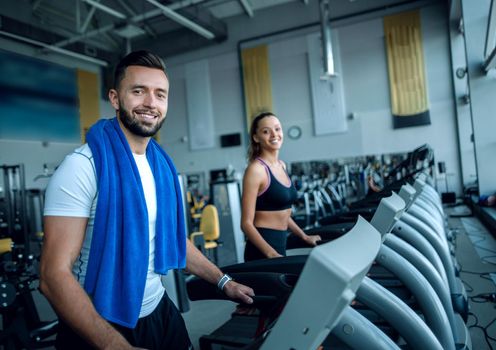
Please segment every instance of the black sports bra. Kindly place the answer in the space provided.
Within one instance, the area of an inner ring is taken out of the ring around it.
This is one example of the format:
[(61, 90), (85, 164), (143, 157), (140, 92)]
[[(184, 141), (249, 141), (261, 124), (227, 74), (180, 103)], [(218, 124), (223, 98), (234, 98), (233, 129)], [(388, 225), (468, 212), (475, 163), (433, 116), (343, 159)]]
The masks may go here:
[(287, 186), (284, 185), (277, 180), (270, 170), (269, 166), (260, 158), (257, 158), (265, 168), (269, 178), (269, 182), (267, 187), (262, 193), (258, 195), (256, 202), (256, 211), (275, 211), (284, 210), (290, 208), (297, 198), (297, 192), (292, 182)]

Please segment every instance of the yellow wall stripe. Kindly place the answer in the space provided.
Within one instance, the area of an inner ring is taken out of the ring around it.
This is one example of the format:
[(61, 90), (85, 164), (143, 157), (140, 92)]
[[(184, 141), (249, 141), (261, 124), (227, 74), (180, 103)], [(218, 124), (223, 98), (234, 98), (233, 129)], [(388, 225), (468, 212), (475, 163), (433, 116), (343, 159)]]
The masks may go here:
[(86, 142), (85, 136), (90, 126), (94, 124), (100, 117), (99, 102), (99, 87), (98, 76), (96, 73), (88, 72), (83, 70), (77, 69), (77, 77), (79, 101), (80, 123), (81, 137), (82, 144)]
[(388, 68), (392, 109), (393, 115), (398, 116), (411, 116), (426, 112), (428, 109), (428, 101), (422, 41), (420, 15), (419, 11), (412, 11), (390, 16), (384, 17), (384, 27), (387, 49)]
[(244, 49), (241, 51), (245, 102), (246, 110), (247, 126), (249, 127), (253, 118), (258, 114), (264, 111), (272, 111), (272, 102), (271, 81), (268, 51), (267, 45), (262, 45), (256, 47)]

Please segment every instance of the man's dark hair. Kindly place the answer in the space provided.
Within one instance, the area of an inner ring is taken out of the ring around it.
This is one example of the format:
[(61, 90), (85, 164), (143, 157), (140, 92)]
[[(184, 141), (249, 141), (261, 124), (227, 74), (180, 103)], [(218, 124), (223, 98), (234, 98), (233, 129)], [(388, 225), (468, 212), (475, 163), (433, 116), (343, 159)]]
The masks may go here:
[(120, 60), (115, 69), (114, 75), (114, 79), (113, 88), (117, 89), (120, 83), (124, 77), (126, 68), (130, 66), (139, 66), (151, 68), (160, 69), (167, 75), (164, 63), (160, 57), (152, 53), (145, 50), (138, 50), (130, 53)]

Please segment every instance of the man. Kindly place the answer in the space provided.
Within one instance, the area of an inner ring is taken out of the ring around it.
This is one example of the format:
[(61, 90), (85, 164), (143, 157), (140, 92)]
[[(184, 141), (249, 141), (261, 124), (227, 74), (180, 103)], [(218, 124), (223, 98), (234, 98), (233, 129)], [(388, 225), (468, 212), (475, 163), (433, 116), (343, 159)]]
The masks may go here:
[(66, 157), (52, 178), (46, 192), (44, 226), (44, 240), (40, 271), (40, 289), (50, 302), (59, 316), (61, 322), (56, 347), (62, 349), (82, 349), (93, 347), (104, 349), (129, 349), (135, 347), (154, 349), (189, 349), (191, 345), (182, 317), (168, 297), (159, 277), (171, 269), (185, 267), (190, 272), (218, 286), (231, 298), (252, 304), (253, 289), (233, 281), (211, 263), (186, 239), (176, 170), (171, 160), (151, 137), (160, 129), (165, 119), (168, 106), (169, 83), (162, 60), (147, 51), (136, 51), (124, 57), (115, 69), (114, 88), (109, 91), (109, 99), (116, 112), (116, 119), (98, 121), (88, 132), (87, 143)]

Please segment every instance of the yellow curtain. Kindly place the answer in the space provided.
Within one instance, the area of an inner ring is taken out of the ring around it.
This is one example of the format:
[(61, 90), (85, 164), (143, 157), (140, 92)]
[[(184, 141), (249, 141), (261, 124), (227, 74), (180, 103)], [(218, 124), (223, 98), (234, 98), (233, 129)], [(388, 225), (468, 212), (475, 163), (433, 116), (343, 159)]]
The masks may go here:
[(412, 11), (390, 16), (384, 17), (384, 28), (387, 50), (387, 54), (391, 101), (395, 127), (400, 127), (430, 124), (430, 118), (428, 110), (428, 101), (421, 31), (420, 15), (419, 11)]
[(265, 44), (257, 47), (243, 49), (241, 53), (242, 61), (242, 67), (244, 87), (244, 92), (247, 123), (248, 129), (251, 124), (252, 119), (258, 114), (264, 111), (272, 111), (272, 103), (271, 82), (269, 61), (268, 54), (268, 48)]
[(98, 75), (94, 73), (78, 69), (77, 72), (78, 89), (79, 103), (80, 121), (81, 139), (82, 143), (86, 143), (86, 134), (89, 128), (100, 118), (99, 103), (99, 90)]

